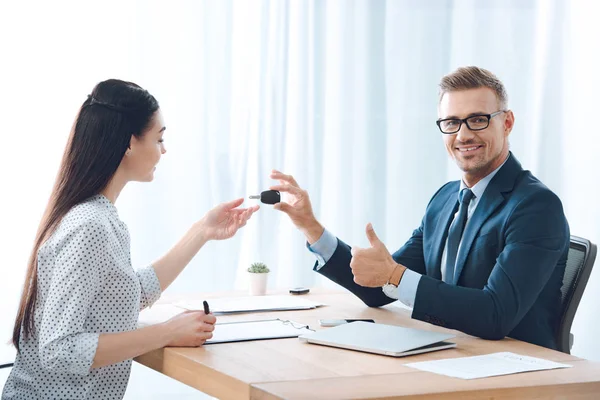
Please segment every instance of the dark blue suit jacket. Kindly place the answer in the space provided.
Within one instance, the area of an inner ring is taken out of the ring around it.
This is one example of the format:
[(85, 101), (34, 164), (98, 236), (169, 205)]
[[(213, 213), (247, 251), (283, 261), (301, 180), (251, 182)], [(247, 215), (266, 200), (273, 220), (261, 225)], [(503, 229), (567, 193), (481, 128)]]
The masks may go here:
[[(418, 286), (412, 317), (424, 321), (487, 339), (501, 339), (506, 336), (555, 349), (560, 309), (560, 293), (570, 241), (569, 228), (559, 198), (528, 171), (524, 170), (512, 154), (488, 185), (464, 231), (452, 285), (441, 281), (441, 259), (449, 226), (457, 203), (460, 181), (450, 182), (440, 188), (430, 201), (421, 225), (403, 247), (393, 254), (395, 261), (423, 275)], [(393, 302), (378, 288), (366, 288), (355, 284), (349, 265), (351, 260), (350, 247), (338, 238), (338, 245), (331, 259), (320, 269), (320, 273), (348, 289), (370, 306), (377, 307)]]

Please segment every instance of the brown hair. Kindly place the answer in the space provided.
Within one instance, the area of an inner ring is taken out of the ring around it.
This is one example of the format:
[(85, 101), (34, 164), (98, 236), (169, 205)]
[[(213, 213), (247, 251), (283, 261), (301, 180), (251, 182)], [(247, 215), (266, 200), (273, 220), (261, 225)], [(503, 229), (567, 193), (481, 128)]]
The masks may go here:
[(38, 229), (29, 261), (19, 307), (13, 330), (12, 342), (18, 351), (22, 332), (25, 339), (34, 333), (34, 313), (37, 297), (38, 287), (37, 254), (41, 246), (52, 234), (68, 211), (76, 205), (92, 196), (100, 193), (112, 179), (130, 143), (132, 136), (141, 137), (159, 106), (155, 98), (145, 90), (133, 83), (112, 79), (98, 83), (81, 107), (74, 123), (51, 195)]
[(485, 69), (474, 66), (468, 66), (459, 68), (442, 78), (439, 85), (439, 101), (441, 102), (443, 95), (448, 92), (485, 87), (494, 91), (501, 109), (506, 109), (508, 101), (507, 92), (502, 82), (492, 73)]

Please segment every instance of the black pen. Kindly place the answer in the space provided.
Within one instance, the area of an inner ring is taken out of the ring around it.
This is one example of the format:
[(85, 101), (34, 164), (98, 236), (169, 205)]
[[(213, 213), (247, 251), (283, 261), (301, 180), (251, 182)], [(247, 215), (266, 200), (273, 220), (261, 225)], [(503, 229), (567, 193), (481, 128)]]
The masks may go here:
[(209, 306), (206, 300), (203, 301), (204, 311), (206, 315), (210, 314), (210, 311)]

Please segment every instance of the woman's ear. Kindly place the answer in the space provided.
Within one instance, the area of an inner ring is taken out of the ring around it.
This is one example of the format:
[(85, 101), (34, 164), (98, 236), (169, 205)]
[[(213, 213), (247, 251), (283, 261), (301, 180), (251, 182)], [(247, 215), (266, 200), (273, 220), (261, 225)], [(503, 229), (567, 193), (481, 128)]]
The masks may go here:
[(132, 153), (134, 148), (136, 147), (138, 140), (134, 135), (132, 135), (127, 149), (125, 154), (128, 156)]

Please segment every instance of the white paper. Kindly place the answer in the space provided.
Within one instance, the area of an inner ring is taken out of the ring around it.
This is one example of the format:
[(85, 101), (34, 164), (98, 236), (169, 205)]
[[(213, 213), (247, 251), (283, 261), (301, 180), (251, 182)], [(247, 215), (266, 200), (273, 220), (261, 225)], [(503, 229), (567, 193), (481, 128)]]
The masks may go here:
[[(282, 311), (312, 309), (324, 305), (322, 304), (295, 296), (289, 296), (250, 296), (244, 297), (208, 299), (210, 311), (215, 314), (222, 314), (248, 312), (267, 311)], [(202, 301), (183, 301), (176, 304), (177, 306), (187, 310), (203, 310), (203, 305)]]
[(404, 304), (398, 300), (399, 301), (393, 301), (395, 302), (391, 303), (391, 306), (395, 307), (409, 311), (412, 311), (413, 309), (413, 308), (408, 306)]
[(541, 359), (508, 352), (502, 352), (485, 355), (414, 363), (404, 364), (409, 367), (448, 376), (465, 379), (472, 379), (534, 371), (562, 368), (570, 368), (571, 365), (563, 364)]
[(0, 344), (0, 365), (5, 365), (14, 363), (16, 355), (16, 349), (11, 345), (13, 344), (6, 344), (2, 343), (4, 344)]
[(289, 338), (312, 332), (304, 325), (291, 321), (274, 319), (272, 320), (266, 320), (215, 324), (215, 329), (213, 333), (213, 337), (206, 342), (207, 344), (266, 339)]
[(171, 304), (166, 304), (156, 304), (151, 307), (146, 308), (140, 312), (138, 320), (138, 326), (142, 327), (156, 324), (164, 322), (174, 317), (179, 314), (185, 311)]

